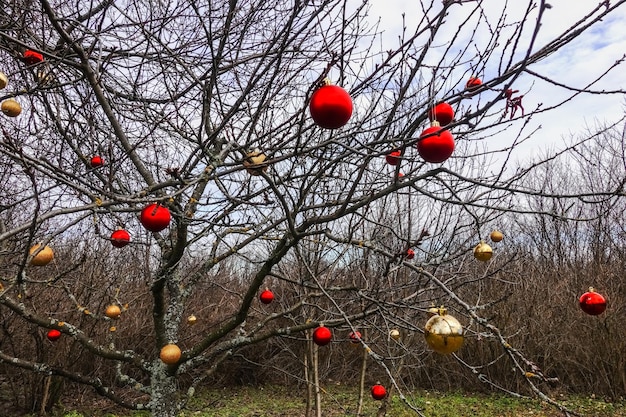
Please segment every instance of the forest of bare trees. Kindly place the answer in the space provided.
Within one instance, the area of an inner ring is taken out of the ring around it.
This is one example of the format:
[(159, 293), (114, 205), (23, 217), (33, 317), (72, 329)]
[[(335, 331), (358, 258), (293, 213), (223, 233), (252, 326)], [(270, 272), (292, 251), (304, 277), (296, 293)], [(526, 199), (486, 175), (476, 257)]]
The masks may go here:
[[(567, 412), (554, 393), (577, 392), (618, 399), (626, 395), (626, 343), (622, 337), (626, 232), (623, 223), (625, 167), (623, 119), (600, 123), (528, 158), (517, 158), (516, 149), (538, 133), (533, 121), (586, 94), (623, 95), (621, 88), (599, 91), (595, 86), (612, 71), (623, 71), (621, 56), (579, 85), (562, 85), (537, 69), (621, 8), (626, 1), (590, 2), (584, 15), (550, 40), (538, 36), (547, 14), (559, 12), (544, 0), (486, 10), (482, 1), (422, 1), (420, 16), (405, 16), (401, 38), (388, 40), (369, 14), (369, 1), (297, 0), (286, 2), (109, 0), (82, 2), (15, 0), (0, 9), (0, 95), (2, 103), (0, 153), (0, 399), (21, 410), (45, 413), (67, 394), (86, 390), (124, 408), (149, 411), (154, 417), (175, 417), (205, 384), (281, 383), (302, 388), (308, 415), (319, 414), (319, 387), (331, 379), (369, 386), (379, 381), (390, 391), (405, 395), (418, 388), (485, 390), (537, 397)], [(520, 82), (562, 88), (569, 96), (558, 104), (521, 103), (524, 96), (542, 97), (540, 87), (517, 91)], [(579, 308), (579, 297), (591, 287), (608, 300), (606, 311), (593, 317)], [(462, 334), (424, 329), (431, 316), (443, 320), (444, 312), (462, 324)], [(464, 341), (442, 355), (432, 343), (454, 343)], [(318, 328), (330, 329), (332, 341), (321, 343)], [(481, 241), (491, 249), (478, 257), (474, 249)], [(435, 106), (443, 102), (455, 113), (449, 120), (440, 119), (449, 109)], [(258, 296), (266, 289), (274, 295), (266, 305)], [(407, 395), (406, 406), (423, 415)], [(497, 228), (505, 239), (489, 239)]]

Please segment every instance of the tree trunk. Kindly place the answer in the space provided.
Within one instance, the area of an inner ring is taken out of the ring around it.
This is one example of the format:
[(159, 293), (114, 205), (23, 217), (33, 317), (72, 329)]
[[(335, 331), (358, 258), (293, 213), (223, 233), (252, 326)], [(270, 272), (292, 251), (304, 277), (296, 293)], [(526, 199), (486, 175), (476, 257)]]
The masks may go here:
[(151, 378), (151, 392), (150, 408), (152, 417), (177, 417), (180, 410), (180, 406), (176, 381), (175, 376), (171, 375), (168, 371), (167, 365), (157, 359), (153, 366)]
[(311, 365), (312, 361), (312, 342), (310, 336), (310, 331), (306, 331), (307, 338), (307, 342), (306, 350), (304, 356), (304, 369), (306, 385), (307, 385), (306, 390), (306, 408), (305, 417), (310, 417), (312, 409), (313, 401), (313, 386)]
[(313, 344), (313, 375), (315, 387), (315, 397), (316, 417), (322, 417), (321, 406), (321, 396), (319, 376), (319, 352), (317, 344)]
[(369, 354), (366, 349), (365, 350), (361, 344), (358, 344), (362, 351), (362, 361), (360, 373), (358, 403), (356, 414), (358, 416), (362, 416), (362, 411), (365, 393), (365, 384), (367, 365), (367, 361)]

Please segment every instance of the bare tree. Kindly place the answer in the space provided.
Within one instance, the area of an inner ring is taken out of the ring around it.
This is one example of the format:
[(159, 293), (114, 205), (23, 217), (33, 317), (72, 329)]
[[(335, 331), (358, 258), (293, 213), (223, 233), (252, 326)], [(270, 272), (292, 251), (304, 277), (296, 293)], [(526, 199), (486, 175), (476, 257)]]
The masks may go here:
[[(393, 47), (367, 16), (368, 1), (216, 2), (107, 1), (93, 2), (14, 1), (0, 10), (0, 55), (9, 82), (2, 99), (15, 98), (23, 107), (19, 117), (3, 120), (0, 150), (4, 178), (0, 238), (3, 253), (0, 310), (36, 329), (56, 329), (77, 348), (107, 366), (83, 371), (26, 355), (22, 357), (0, 344), (0, 360), (18, 367), (92, 386), (98, 393), (127, 408), (150, 410), (155, 417), (176, 416), (201, 382), (219, 370), (218, 365), (244, 347), (272, 338), (301, 336), (319, 325), (348, 329), (360, 320), (368, 322), (369, 354), (403, 393), (386, 360), (387, 333), (392, 326), (417, 333), (431, 303), (445, 303), (453, 313), (480, 327), (475, 333), (494, 337), (520, 374), (540, 397), (553, 403), (525, 374), (532, 363), (510, 345), (500, 330), (479, 314), (489, 301), (461, 297), (466, 261), (498, 213), (517, 210), (512, 197), (517, 193), (538, 195), (549, 201), (579, 198), (520, 183), (542, 165), (538, 163), (511, 173), (503, 167), (485, 170), (495, 156), (508, 155), (528, 136), (524, 122), (552, 108), (512, 109), (522, 101), (510, 90), (521, 77), (540, 79), (571, 91), (571, 97), (593, 91), (594, 80), (583, 86), (563, 86), (533, 69), (625, 4), (621, 1), (588, 5), (589, 12), (557, 36), (539, 43), (537, 35), (546, 14), (559, 12), (544, 1), (528, 1), (522, 13), (513, 12), (505, 1), (499, 14), (488, 13), (479, 1), (421, 2), (422, 15), (409, 22)], [(457, 140), (453, 157), (443, 165), (426, 163), (414, 149), (428, 120), (428, 110), (441, 99), (455, 107), (456, 118), (448, 128)], [(312, 121), (307, 107), (312, 94), (326, 77), (349, 91), (355, 109), (348, 123), (340, 129), (323, 129)], [(127, 314), (153, 318), (142, 345), (128, 346), (103, 311), (110, 302), (123, 306), (119, 328)], [(108, 290), (95, 300), (93, 281), (75, 275), (93, 254), (111, 257)], [(270, 312), (255, 301), (268, 282), (282, 282), (297, 287), (299, 296)], [(136, 216), (152, 202), (170, 210), (173, 222), (163, 231), (145, 231)], [(54, 269), (31, 266), (30, 248), (37, 243), (51, 246), (59, 255)], [(195, 295), (206, 290), (220, 294), (221, 301), (202, 312), (188, 310)], [(498, 151), (483, 149), (484, 139), (517, 129), (517, 140)], [(349, 285), (332, 274), (364, 260), (372, 264)], [(113, 253), (110, 234), (119, 227), (131, 232), (131, 245)], [(112, 289), (128, 287), (148, 284), (140, 308), (133, 308), (129, 293)], [(168, 365), (159, 358), (161, 347), (174, 344), (183, 349), (181, 358)], [(53, 288), (59, 295), (58, 305), (41, 308), (41, 300)], [(401, 163), (393, 168), (383, 158), (393, 149), (401, 149)], [(191, 312), (203, 321), (202, 332), (195, 332), (185, 319)], [(470, 75), (483, 78), (478, 87), (465, 88)], [(464, 16), (458, 23), (447, 23), (452, 13)], [(418, 250), (411, 262), (404, 257), (409, 248)], [(303, 275), (288, 267), (299, 262)], [(42, 55), (24, 59), (26, 50)], [(534, 376), (545, 379), (540, 370), (532, 369)]]

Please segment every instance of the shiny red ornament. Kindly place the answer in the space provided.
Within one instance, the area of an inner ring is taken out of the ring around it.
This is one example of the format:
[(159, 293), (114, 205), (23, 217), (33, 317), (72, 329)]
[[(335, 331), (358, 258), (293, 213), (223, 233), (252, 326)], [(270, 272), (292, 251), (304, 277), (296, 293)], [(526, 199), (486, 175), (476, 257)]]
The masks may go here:
[(140, 217), (141, 224), (148, 230), (154, 232), (158, 232), (163, 230), (168, 227), (171, 220), (171, 215), (169, 210), (165, 207), (159, 204), (154, 203), (154, 204), (149, 205), (142, 210)]
[(579, 299), (579, 304), (582, 310), (586, 313), (590, 315), (599, 315), (603, 313), (606, 309), (606, 301), (605, 297), (598, 293), (591, 287), (588, 292), (584, 293)]
[(387, 396), (387, 392), (384, 386), (380, 385), (381, 384), (376, 384), (371, 387), (371, 393), (372, 397), (376, 400), (382, 400)]
[(129, 244), (130, 242), (130, 235), (126, 230), (122, 229), (118, 229), (112, 233), (110, 238), (111, 240), (112, 245), (117, 248), (121, 248)]
[(482, 84), (482, 82), (480, 78), (473, 76), (471, 76), (466, 83), (466, 89), (472, 91), (478, 89)]
[(359, 344), (362, 336), (360, 332), (356, 331), (357, 332), (351, 332), (349, 335), (350, 342), (354, 344)]
[(329, 129), (336, 129), (345, 125), (352, 115), (353, 107), (351, 98), (347, 91), (340, 87), (335, 85), (324, 85), (315, 91), (312, 96), (310, 101), (309, 108), (312, 117), (315, 123), (321, 127)]
[(51, 341), (55, 341), (59, 339), (61, 337), (61, 333), (60, 331), (55, 329), (50, 329), (47, 334), (47, 338)]
[(448, 130), (442, 129), (437, 121), (433, 121), (431, 126), (423, 131), (417, 144), (418, 153), (426, 162), (435, 163), (441, 163), (448, 159), (453, 153), (455, 146), (454, 139), (451, 133)]
[(414, 258), (415, 254), (414, 250), (409, 248), (406, 253), (406, 259), (408, 259), (410, 260)]
[(96, 155), (92, 157), (90, 161), (90, 165), (92, 168), (96, 168), (100, 167), (104, 165), (104, 162), (101, 156), (97, 155)]
[(26, 50), (23, 55), (23, 58), (27, 65), (34, 65), (40, 63), (44, 61), (43, 55), (35, 51), (30, 50)]
[(317, 345), (322, 346), (329, 344), (332, 338), (332, 332), (327, 327), (321, 326), (314, 331), (312, 336), (313, 340)]
[(274, 299), (274, 295), (268, 288), (261, 293), (259, 297), (260, 301), (264, 304), (270, 304)]
[(435, 121), (439, 122), (440, 126), (445, 126), (449, 124), (453, 121), (454, 117), (454, 111), (451, 105), (445, 102), (441, 102), (429, 110), (428, 115), (430, 122)]
[(386, 162), (391, 165), (397, 165), (400, 161), (401, 151), (399, 150), (394, 150), (385, 156)]

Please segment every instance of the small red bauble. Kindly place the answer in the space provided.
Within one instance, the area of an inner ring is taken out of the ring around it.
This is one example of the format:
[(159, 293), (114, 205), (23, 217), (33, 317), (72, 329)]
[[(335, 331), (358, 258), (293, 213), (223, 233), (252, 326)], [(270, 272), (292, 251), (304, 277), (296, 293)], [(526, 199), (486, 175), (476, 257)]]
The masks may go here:
[(406, 253), (406, 259), (408, 259), (410, 260), (414, 258), (415, 254), (414, 250), (413, 250), (409, 248)]
[(387, 393), (387, 392), (383, 385), (377, 384), (372, 386), (371, 391), (372, 397), (376, 400), (382, 400), (386, 397)]
[(43, 55), (35, 51), (30, 50), (26, 50), (23, 55), (24, 60), (28, 65), (32, 65), (40, 63), (44, 61)]
[(121, 248), (129, 244), (130, 240), (130, 235), (126, 230), (122, 229), (118, 229), (111, 234), (111, 242), (113, 246), (117, 248)]
[(466, 89), (471, 91), (474, 90), (478, 89), (482, 84), (482, 82), (480, 78), (473, 76), (471, 76), (468, 80), (466, 84)]
[(454, 117), (454, 112), (453, 108), (449, 104), (445, 102), (441, 102), (429, 110), (428, 115), (430, 121), (438, 121), (441, 126), (445, 126), (449, 124), (453, 121)]
[(316, 124), (324, 128), (331, 129), (336, 129), (345, 125), (351, 117), (353, 109), (351, 97), (343, 88), (335, 85), (324, 85), (315, 91), (312, 96), (310, 101), (309, 108), (312, 117)]
[(322, 346), (329, 344), (332, 338), (332, 332), (327, 327), (321, 326), (314, 331), (312, 336), (313, 340), (317, 345)]
[(356, 331), (357, 332), (351, 332), (349, 335), (350, 342), (354, 344), (359, 344), (362, 336), (360, 332)]
[(141, 213), (140, 220), (141, 224), (148, 230), (154, 232), (158, 232), (168, 227), (171, 219), (170, 211), (165, 207), (161, 205), (155, 203), (148, 206), (143, 209)]
[(584, 293), (579, 300), (579, 304), (582, 310), (586, 313), (590, 315), (597, 315), (601, 314), (605, 311), (606, 307), (606, 301), (605, 297), (598, 293), (591, 287), (588, 292)]
[(274, 299), (274, 295), (268, 288), (261, 293), (259, 297), (261, 302), (264, 304), (270, 304)]
[(401, 151), (399, 150), (394, 150), (385, 156), (386, 162), (391, 165), (397, 165), (400, 161)]
[(435, 163), (441, 163), (448, 159), (453, 153), (455, 146), (454, 139), (451, 133), (447, 130), (442, 129), (437, 121), (433, 121), (431, 126), (423, 131), (417, 144), (418, 153), (426, 162)]
[(101, 156), (96, 155), (92, 157), (90, 161), (90, 165), (92, 168), (96, 168), (100, 167), (104, 165), (104, 162)]
[(60, 331), (55, 329), (50, 329), (47, 334), (47, 338), (51, 341), (55, 341), (59, 339), (61, 337), (61, 333)]

